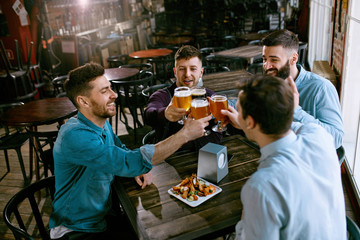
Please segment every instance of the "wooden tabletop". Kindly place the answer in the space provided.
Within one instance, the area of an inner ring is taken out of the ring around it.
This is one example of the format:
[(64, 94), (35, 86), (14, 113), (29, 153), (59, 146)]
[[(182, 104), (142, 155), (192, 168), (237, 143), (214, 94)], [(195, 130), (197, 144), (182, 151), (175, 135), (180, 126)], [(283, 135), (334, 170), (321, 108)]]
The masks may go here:
[(77, 110), (71, 101), (66, 97), (59, 98), (47, 98), (39, 100), (32, 101), (8, 110), (0, 117), (0, 122), (1, 122), (9, 126), (32, 126), (45, 125), (60, 122), (76, 114)]
[(243, 81), (247, 79), (252, 75), (244, 70), (238, 70), (236, 71), (228, 71), (216, 73), (207, 74), (203, 75), (203, 83), (204, 87), (208, 88), (214, 91), (214, 92), (233, 91), (237, 91), (236, 83), (240, 81)]
[(129, 54), (130, 57), (138, 59), (142, 59), (158, 57), (162, 57), (170, 55), (172, 52), (172, 50), (163, 48), (161, 49), (152, 49), (144, 50), (133, 52)]
[(139, 73), (139, 69), (135, 68), (106, 68), (105, 71), (105, 76), (109, 81), (120, 80), (125, 80), (135, 76)]
[(260, 154), (257, 148), (251, 146), (246, 143), (246, 139), (241, 136), (224, 137), (222, 145), (227, 146), (227, 153), (235, 155), (229, 163), (229, 173), (220, 182), (215, 184), (220, 187), (223, 191), (196, 207), (191, 207), (179, 200), (169, 195), (168, 190), (173, 186), (177, 185), (184, 179), (197, 171), (198, 152), (175, 154), (162, 163), (153, 167), (151, 171), (154, 178), (153, 184), (142, 190), (138, 187), (133, 178), (123, 178), (117, 177), (114, 183), (114, 189), (120, 199), (134, 229), (140, 239), (192, 239), (209, 235), (213, 238), (220, 232), (224, 233), (223, 230), (229, 231), (233, 231), (236, 224), (241, 218), (242, 210), (242, 206), (240, 198), (240, 192), (247, 179), (256, 171)]
[(262, 46), (252, 45), (246, 45), (239, 47), (225, 50), (223, 51), (213, 53), (214, 55), (224, 57), (235, 58), (233, 57), (239, 58), (243, 58), (247, 60), (249, 64), (252, 64), (254, 60), (254, 59), (261, 58), (262, 56), (262, 51), (263, 47)]

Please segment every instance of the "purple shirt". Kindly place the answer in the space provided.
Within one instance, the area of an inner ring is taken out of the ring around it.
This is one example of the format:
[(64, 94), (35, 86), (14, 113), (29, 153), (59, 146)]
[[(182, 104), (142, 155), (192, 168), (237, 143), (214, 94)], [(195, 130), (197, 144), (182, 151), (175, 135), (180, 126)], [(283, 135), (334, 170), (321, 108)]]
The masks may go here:
[[(172, 122), (168, 121), (165, 117), (165, 110), (170, 103), (174, 93), (176, 86), (176, 82), (167, 88), (162, 89), (155, 92), (149, 98), (147, 106), (145, 110), (145, 123), (149, 125), (154, 129), (155, 129), (157, 141), (162, 140), (174, 134), (180, 130), (184, 126), (176, 122)], [(211, 133), (209, 136), (205, 136), (190, 142), (184, 145), (181, 149), (196, 149), (196, 150), (200, 148), (209, 142), (215, 143), (219, 143), (222, 137), (222, 133), (216, 133), (211, 131)], [(215, 93), (210, 89), (206, 89), (206, 96), (210, 96)], [(211, 119), (209, 126), (207, 128), (211, 130), (211, 126), (215, 125)]]

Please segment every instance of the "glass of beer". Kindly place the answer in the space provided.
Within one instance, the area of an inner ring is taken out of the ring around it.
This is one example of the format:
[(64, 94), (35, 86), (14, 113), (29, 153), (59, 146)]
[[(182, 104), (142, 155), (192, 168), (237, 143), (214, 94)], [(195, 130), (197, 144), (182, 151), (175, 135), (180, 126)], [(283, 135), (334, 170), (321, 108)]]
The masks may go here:
[(210, 101), (210, 110), (215, 119), (216, 122), (217, 120), (217, 125), (215, 125), (212, 129), (213, 131), (218, 132), (222, 132), (226, 130), (228, 128), (224, 127), (221, 127), (221, 123), (225, 121), (227, 117), (220, 113), (222, 109), (227, 110), (228, 108), (228, 101), (226, 96), (224, 95), (219, 95), (215, 94), (211, 96)]
[[(191, 114), (193, 118), (197, 120), (208, 116), (210, 115), (210, 109), (208, 100), (205, 98), (196, 98), (192, 100), (191, 105)], [(208, 136), (210, 133), (211, 132), (207, 130), (205, 133), (205, 136)]]
[[(190, 88), (186, 87), (177, 87), (174, 92), (173, 103), (175, 107), (185, 109), (188, 114), (189, 109), (190, 111), (192, 97), (191, 96), (191, 92)], [(178, 123), (180, 124), (184, 124), (184, 120), (186, 119), (186, 116), (184, 115), (182, 120), (179, 120)]]
[(192, 100), (193, 99), (199, 98), (202, 99), (206, 98), (206, 90), (205, 88), (197, 87), (199, 88), (195, 88), (191, 89)]

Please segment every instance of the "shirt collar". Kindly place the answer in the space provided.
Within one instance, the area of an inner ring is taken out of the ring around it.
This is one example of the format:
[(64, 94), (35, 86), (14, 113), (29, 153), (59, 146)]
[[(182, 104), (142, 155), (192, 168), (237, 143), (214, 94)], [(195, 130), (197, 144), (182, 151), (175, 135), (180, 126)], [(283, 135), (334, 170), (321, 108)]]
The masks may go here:
[(267, 145), (260, 149), (261, 155), (260, 162), (264, 160), (269, 156), (276, 151), (285, 147), (287, 147), (292, 144), (296, 140), (296, 136), (294, 132), (292, 131), (290, 131), (290, 133), (284, 137), (277, 140)]
[(300, 65), (298, 63), (296, 67), (298, 68), (299, 72), (298, 76), (295, 80), (296, 85), (299, 85), (304, 79), (306, 74), (306, 70)]
[(90, 128), (94, 130), (97, 134), (102, 135), (103, 135), (104, 131), (108, 131), (108, 128), (106, 124), (105, 123), (104, 128), (102, 128), (96, 125), (85, 117), (79, 110), (77, 115), (79, 120), (89, 127)]

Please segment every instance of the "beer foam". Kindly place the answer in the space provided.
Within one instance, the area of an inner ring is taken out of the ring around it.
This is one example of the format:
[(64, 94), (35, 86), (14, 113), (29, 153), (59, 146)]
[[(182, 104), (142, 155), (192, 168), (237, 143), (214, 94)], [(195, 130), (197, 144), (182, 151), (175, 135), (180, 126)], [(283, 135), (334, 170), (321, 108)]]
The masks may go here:
[(206, 100), (198, 99), (196, 99), (192, 101), (191, 106), (195, 108), (201, 107), (205, 107), (209, 105), (208, 101)]
[(194, 95), (205, 95), (206, 94), (206, 90), (204, 89), (192, 89), (191, 94)]
[(174, 95), (174, 96), (179, 97), (186, 97), (191, 95), (191, 92), (189, 91), (176, 91)]

